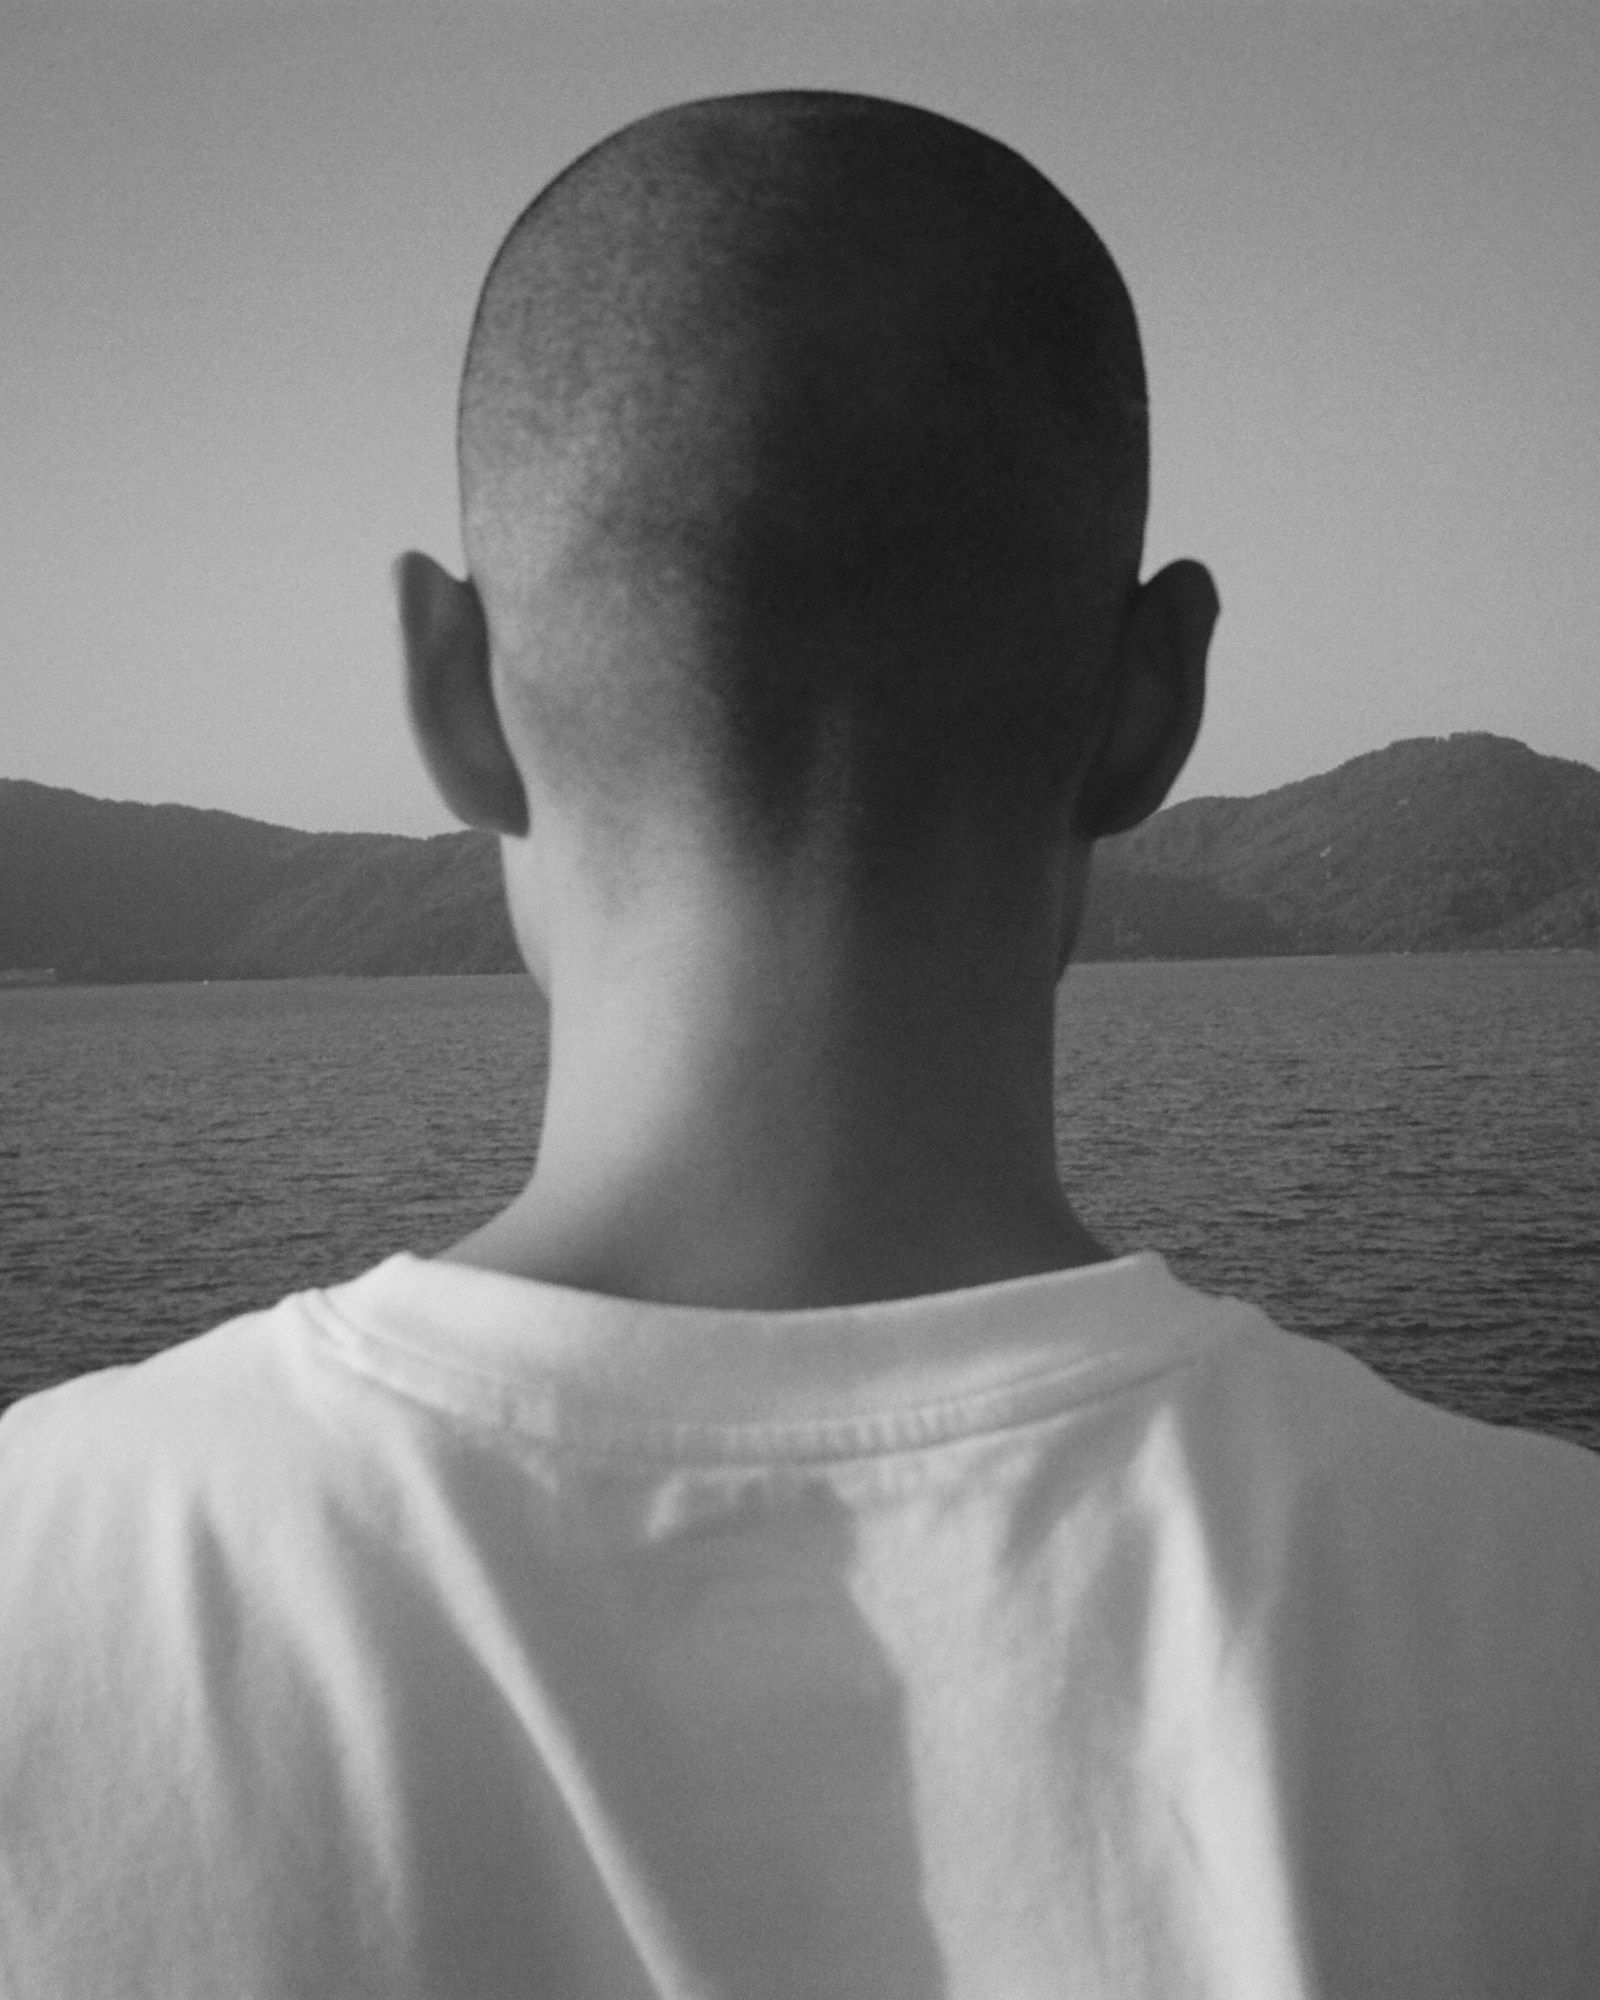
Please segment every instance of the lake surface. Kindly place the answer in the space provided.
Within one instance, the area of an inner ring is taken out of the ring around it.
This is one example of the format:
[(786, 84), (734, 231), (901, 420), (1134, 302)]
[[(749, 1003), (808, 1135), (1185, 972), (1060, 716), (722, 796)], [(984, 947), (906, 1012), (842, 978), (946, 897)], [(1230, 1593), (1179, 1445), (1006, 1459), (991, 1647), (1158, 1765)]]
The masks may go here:
[[(1253, 1298), (1289, 1328), (1336, 1341), (1421, 1396), (1490, 1420), (1555, 1431), (1600, 1449), (1600, 954), (1526, 954), (1101, 965), (1075, 969), (1062, 993), (1056, 1120), (1063, 1168), (1082, 1214), (1115, 1250), (1155, 1247), (1192, 1283)], [(299, 1286), (345, 1278), (399, 1247), (438, 1250), (511, 1196), (531, 1168), (544, 1076), (544, 1017), (527, 980), (507, 977), (0, 990), (0, 1402), (85, 1369), (138, 1357)]]

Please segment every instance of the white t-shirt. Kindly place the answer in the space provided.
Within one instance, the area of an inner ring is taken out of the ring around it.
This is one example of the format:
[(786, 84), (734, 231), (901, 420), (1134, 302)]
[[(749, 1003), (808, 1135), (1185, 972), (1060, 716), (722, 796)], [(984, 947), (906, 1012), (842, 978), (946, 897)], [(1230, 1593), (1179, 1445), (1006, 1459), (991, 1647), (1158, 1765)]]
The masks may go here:
[(0, 1424), (0, 1977), (7, 2000), (338, 2000), (339, 1995), (737, 2000), (1256, 2000), (1593, 1996), (1600, 1983), (1600, 1464), (1578, 1448), (1456, 1420), (1397, 1394), (1350, 1358), (1185, 1287), (1153, 1255), (921, 1300), (781, 1315), (657, 1308), (400, 1256), (358, 1279), (19, 1404)]

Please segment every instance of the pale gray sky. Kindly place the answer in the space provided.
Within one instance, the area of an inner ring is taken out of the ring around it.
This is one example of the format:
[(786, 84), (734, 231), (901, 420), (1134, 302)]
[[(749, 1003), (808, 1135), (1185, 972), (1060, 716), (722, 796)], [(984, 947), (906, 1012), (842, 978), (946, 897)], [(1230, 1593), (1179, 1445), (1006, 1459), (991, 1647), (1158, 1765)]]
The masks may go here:
[(855, 88), (911, 99), (976, 123), (1019, 147), (1078, 201), (1110, 242), (1139, 304), (1151, 370), (1156, 445), (1151, 561), (1191, 552), (1212, 562), (1225, 600), (1209, 721), (1181, 791), (1256, 792), (1406, 735), (1488, 728), (1600, 766), (1600, 380), (1600, 11), (1591, 0), (1119, 0), (1119, 4), (598, 0), (567, 8), (517, 1), (302, 0), (6, 0), (0, 19), (0, 552), (0, 771), (107, 796), (195, 802), (307, 827), (435, 831), (448, 824), (414, 762), (399, 701), (387, 563), (411, 543), (458, 563), (450, 425), (459, 355), (482, 268), (524, 201), (575, 152), (635, 114), (685, 96), (785, 85)]

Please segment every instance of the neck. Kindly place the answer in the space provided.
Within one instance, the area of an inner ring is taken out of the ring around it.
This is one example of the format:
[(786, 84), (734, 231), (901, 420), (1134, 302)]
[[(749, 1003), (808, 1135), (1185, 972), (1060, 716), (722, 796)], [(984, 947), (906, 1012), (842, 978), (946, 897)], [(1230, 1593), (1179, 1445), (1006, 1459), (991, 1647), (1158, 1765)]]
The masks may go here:
[(896, 908), (893, 922), (865, 922), (834, 907), (757, 911), (727, 887), (578, 948), (552, 950), (550, 1078), (537, 1167), (528, 1187), (500, 1216), (447, 1254), (460, 1261), (604, 1293), (686, 1305), (788, 1309), (944, 1291), (1102, 1259), (1106, 1254), (1075, 1218), (1056, 1176), (1053, 1125), (1053, 1000), (1059, 941), (1049, 925), (962, 928), (951, 909)]

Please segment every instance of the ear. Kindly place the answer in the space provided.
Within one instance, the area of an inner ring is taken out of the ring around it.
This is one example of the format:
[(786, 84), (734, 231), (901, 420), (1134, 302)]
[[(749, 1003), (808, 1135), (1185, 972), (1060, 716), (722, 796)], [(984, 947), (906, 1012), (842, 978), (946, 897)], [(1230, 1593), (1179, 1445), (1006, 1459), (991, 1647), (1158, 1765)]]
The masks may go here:
[(492, 688), (487, 626), (479, 594), (472, 580), (458, 581), (428, 556), (412, 552), (400, 557), (394, 569), (406, 670), (409, 715), (422, 758), (446, 806), (467, 825), (509, 835), (525, 835), (529, 822), (525, 790), (501, 724)]
[(1140, 823), (1160, 806), (1194, 746), (1203, 712), (1207, 651), (1221, 605), (1209, 572), (1198, 562), (1179, 560), (1139, 586), (1125, 616), (1095, 744), (1085, 766), (1073, 810), (1073, 831), (1086, 842), (1124, 831)]

